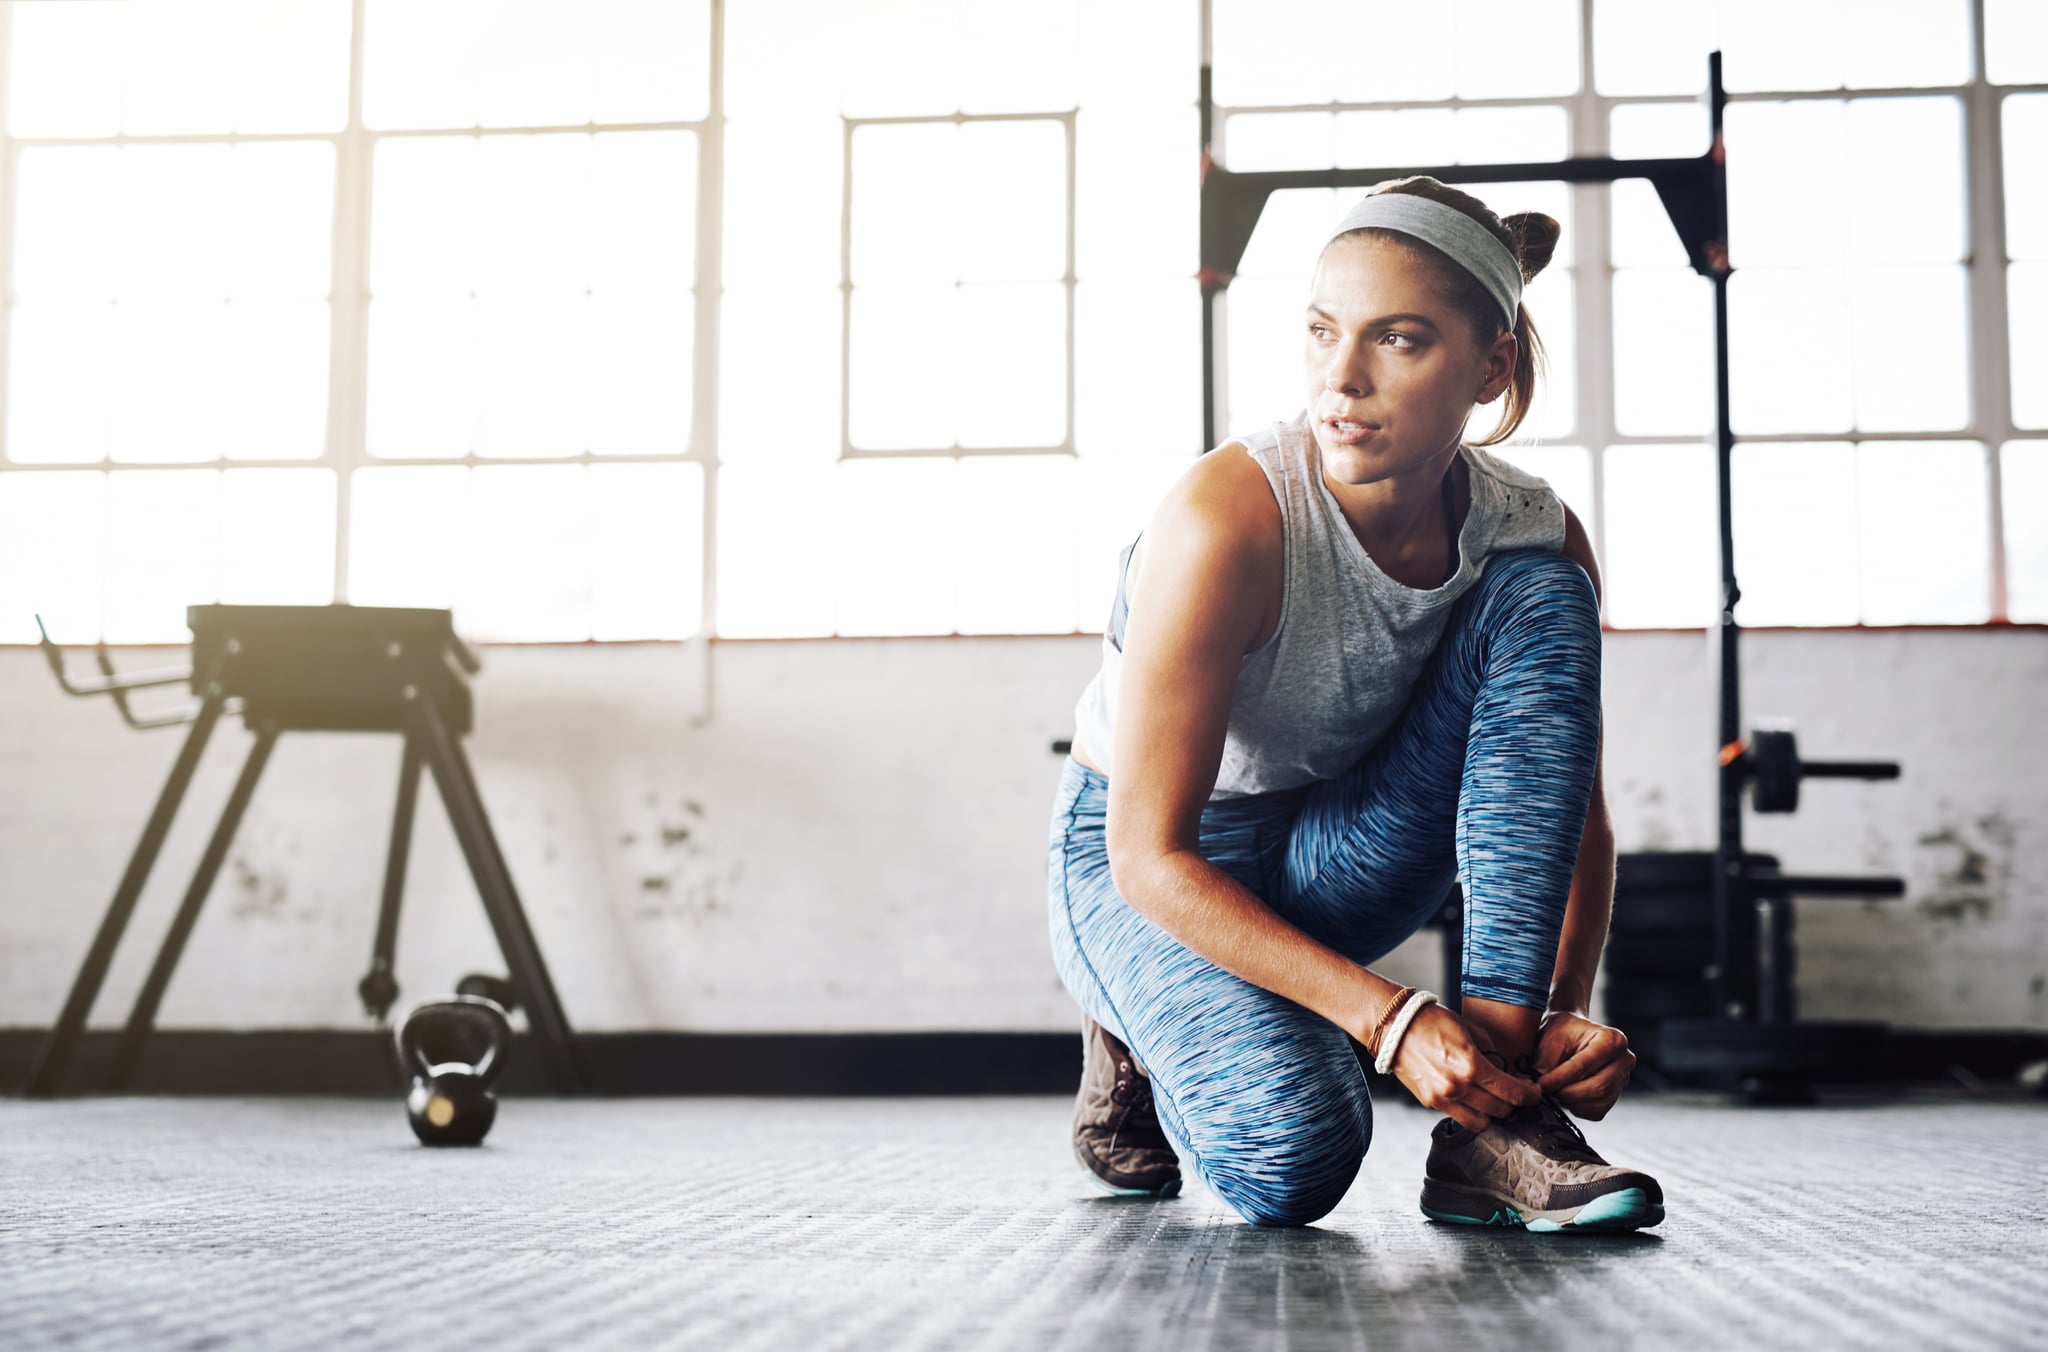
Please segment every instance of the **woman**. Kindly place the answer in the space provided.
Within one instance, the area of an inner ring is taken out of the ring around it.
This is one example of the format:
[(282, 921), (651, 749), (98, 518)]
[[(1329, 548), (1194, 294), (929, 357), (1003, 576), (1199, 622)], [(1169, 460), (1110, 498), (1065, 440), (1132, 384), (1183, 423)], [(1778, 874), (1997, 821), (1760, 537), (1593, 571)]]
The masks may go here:
[[(1443, 1221), (1630, 1230), (1663, 1218), (1658, 1183), (1600, 1159), (1565, 1111), (1598, 1120), (1617, 1099), (1635, 1059), (1621, 1034), (1585, 1017), (1613, 896), (1613, 840), (1599, 786), (1599, 574), (1583, 527), (1544, 483), (1480, 449), (1510, 437), (1530, 406), (1540, 348), (1520, 290), (1551, 258), (1559, 225), (1540, 213), (1499, 218), (1477, 199), (1425, 176), (1378, 184), (1335, 229), (1318, 261), (1304, 322), (1306, 407), (1295, 419), (1217, 448), (1185, 472), (1126, 551), (1100, 671), (1083, 693), (1051, 823), (1049, 920), (1058, 971), (1088, 1017), (1074, 1149), (1091, 1176), (1114, 1191), (1175, 1195), (1183, 1162), (1250, 1223), (1300, 1226), (1331, 1211), (1353, 1182), (1371, 1136), (1371, 1103), (1352, 1040), (1436, 1111), (1422, 1210)], [(1437, 911), (1455, 876), (1466, 902), (1460, 1011), (1367, 969)], [(1460, 443), (1471, 409), (1505, 397), (1505, 415), (1485, 441)]]

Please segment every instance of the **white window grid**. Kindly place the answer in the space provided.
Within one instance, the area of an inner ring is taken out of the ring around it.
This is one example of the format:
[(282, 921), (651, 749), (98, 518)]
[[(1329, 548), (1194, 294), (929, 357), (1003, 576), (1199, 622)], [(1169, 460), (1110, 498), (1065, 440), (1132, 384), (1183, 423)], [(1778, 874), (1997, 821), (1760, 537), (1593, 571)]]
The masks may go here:
[[(338, 152), (326, 446), (317, 460), (220, 459), (179, 463), (120, 463), (121, 470), (326, 467), (337, 473), (336, 580), (338, 599), (347, 599), (351, 475), (367, 466), (672, 462), (699, 464), (703, 474), (701, 637), (716, 636), (717, 429), (724, 0), (710, 4), (710, 104), (703, 120), (373, 132), (361, 121), (364, 0), (353, 0), (347, 122), (338, 132), (15, 138), (0, 124), (0, 276), (11, 290), (15, 174), (21, 149), (37, 145), (328, 141)], [(630, 130), (686, 130), (699, 137), (691, 426), (685, 451), (662, 455), (578, 455), (511, 459), (474, 455), (392, 460), (369, 456), (365, 443), (370, 165), (377, 140), (396, 137), (461, 134), (484, 136)], [(1941, 431), (1857, 432), (1833, 439), (1809, 433), (1744, 434), (1742, 442), (1885, 441), (1973, 441), (1986, 447), (1992, 624), (2005, 622), (2009, 610), (2000, 450), (2010, 442), (2041, 438), (2040, 430), (2013, 426), (2000, 120), (2001, 100), (2013, 93), (2048, 92), (2048, 84), (1990, 84), (1985, 75), (1984, 0), (1971, 0), (1972, 76), (1962, 85), (1808, 91), (1743, 91), (1729, 101), (1951, 96), (1960, 100), (1965, 120), (1971, 413), (1966, 427)], [(1610, 195), (1602, 184), (1573, 187), (1574, 297), (1579, 376), (1574, 394), (1573, 441), (1590, 451), (1595, 549), (1605, 548), (1604, 447), (1671, 444), (1671, 436), (1625, 435), (1614, 426)], [(1622, 105), (1696, 102), (1695, 95), (1602, 96), (1594, 87), (1593, 0), (1580, 0), (1580, 89), (1565, 96), (1218, 107), (1215, 126), (1221, 162), (1231, 114), (1552, 105), (1566, 109), (1574, 156), (1606, 154), (1610, 113)], [(1061, 447), (896, 449), (855, 448), (848, 433), (850, 330), (842, 329), (842, 458), (1074, 453), (1074, 114), (1062, 113), (963, 115), (892, 119), (845, 119), (847, 142), (863, 122), (1057, 118), (1067, 128), (1067, 435)], [(850, 308), (851, 155), (847, 155), (842, 240), (842, 306)], [(75, 471), (88, 466), (8, 462), (0, 443), (0, 473)], [(0, 7), (0, 103), (4, 103), (9, 13)], [(10, 325), (0, 322), (0, 399), (4, 399)]]
[[(326, 468), (336, 474), (335, 600), (349, 600), (352, 483), (356, 470), (372, 467), (602, 465), (642, 463), (689, 463), (701, 466), (703, 477), (703, 606), (699, 637), (715, 633), (715, 554), (719, 300), (722, 157), (722, 37), (724, 0), (710, 0), (709, 100), (705, 117), (695, 120), (449, 128), (368, 128), (362, 120), (365, 0), (351, 0), (347, 119), (341, 130), (324, 133), (210, 133), (92, 137), (13, 137), (0, 117), (0, 285), (8, 303), (0, 321), (0, 408), (4, 408), (9, 370), (16, 170), (21, 150), (39, 146), (296, 143), (325, 142), (336, 148), (336, 188), (331, 270), (328, 405), (323, 452), (317, 459), (214, 458), (194, 461), (19, 463), (6, 459), (4, 419), (0, 419), (0, 473), (219, 469)], [(682, 452), (499, 457), (475, 454), (377, 457), (367, 450), (369, 276), (372, 163), (379, 142), (419, 137), (489, 136), (687, 130), (697, 138), (696, 231), (691, 422)], [(11, 9), (0, 4), (0, 109), (6, 105)]]
[[(2048, 84), (1991, 84), (1986, 77), (1984, 0), (1971, 0), (1971, 77), (1965, 84), (1792, 91), (1749, 90), (1728, 94), (1728, 103), (1955, 96), (1962, 104), (1965, 134), (1967, 335), (1970, 346), (1970, 420), (1962, 427), (1941, 430), (1741, 433), (1739, 443), (1974, 441), (1985, 447), (1989, 485), (1985, 507), (1992, 593), (1989, 624), (2006, 624), (2009, 613), (2001, 454), (2007, 442), (2044, 436), (2042, 430), (2015, 428), (2012, 412), (2001, 106), (2006, 95), (2048, 90)], [(1571, 184), (1578, 375), (1571, 442), (1589, 451), (1594, 519), (1585, 522), (1598, 557), (1606, 558), (1605, 448), (1673, 445), (1685, 437), (1622, 433), (1615, 423), (1611, 189), (1605, 184)], [(1565, 109), (1574, 157), (1608, 155), (1611, 114), (1617, 107), (1648, 104), (1696, 105), (1704, 96), (1707, 65), (1701, 60), (1701, 94), (1603, 95), (1595, 89), (1594, 0), (1579, 0), (1580, 88), (1572, 94), (1552, 96), (1216, 106), (1213, 137), (1219, 162), (1228, 167), (1227, 132), (1232, 115), (1551, 106)], [(1227, 402), (1227, 383), (1218, 379), (1217, 401)], [(1220, 409), (1218, 426), (1230, 426), (1227, 407)], [(1506, 449), (1530, 439), (1520, 434)], [(1965, 624), (1926, 627), (1974, 628)]]
[[(843, 117), (841, 248), (841, 290), (842, 310), (840, 439), (842, 460), (880, 458), (1075, 455), (1075, 380), (1076, 224), (1076, 110), (978, 114), (961, 113), (882, 117)], [(1063, 127), (1065, 146), (1065, 220), (1063, 285), (1065, 304), (1065, 418), (1063, 438), (1057, 445), (1001, 447), (959, 446), (922, 448), (856, 447), (851, 434), (853, 301), (854, 138), (861, 127), (920, 125), (966, 125), (1004, 122), (1053, 122)]]

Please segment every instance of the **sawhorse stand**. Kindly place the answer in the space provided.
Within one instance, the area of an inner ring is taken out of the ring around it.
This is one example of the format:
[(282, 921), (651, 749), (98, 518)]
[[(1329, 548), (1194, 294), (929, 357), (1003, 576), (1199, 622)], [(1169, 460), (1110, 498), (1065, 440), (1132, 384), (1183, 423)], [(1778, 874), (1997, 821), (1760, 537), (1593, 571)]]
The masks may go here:
[[(60, 653), (44, 634), (43, 648), (65, 691), (77, 695), (109, 695), (133, 727), (193, 724), (55, 1025), (39, 1050), (26, 1090), (31, 1097), (56, 1095), (104, 978), (208, 741), (231, 698), (256, 739), (117, 1044), (107, 1089), (127, 1085), (172, 975), (278, 737), (284, 731), (394, 731), (404, 737), (398, 792), (371, 968), (358, 987), (368, 1013), (381, 1022), (399, 993), (393, 973), (397, 923), (422, 768), (431, 771), (522, 1004), (563, 1092), (589, 1088), (588, 1075), (458, 739), (474, 725), (469, 678), (480, 670), (480, 659), (454, 633), (448, 610), (332, 606), (207, 606), (187, 609), (194, 640), (191, 670), (119, 677), (101, 648), (102, 681), (80, 687), (67, 678)], [(138, 721), (126, 703), (127, 691), (188, 681), (202, 702), (191, 717)]]

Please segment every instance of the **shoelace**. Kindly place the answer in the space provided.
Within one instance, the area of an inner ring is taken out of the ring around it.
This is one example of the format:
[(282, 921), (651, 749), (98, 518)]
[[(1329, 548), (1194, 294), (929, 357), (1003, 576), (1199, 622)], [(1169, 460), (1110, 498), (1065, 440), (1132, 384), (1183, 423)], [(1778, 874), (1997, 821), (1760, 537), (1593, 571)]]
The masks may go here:
[[(1553, 1095), (1544, 1092), (1538, 1104), (1518, 1110), (1516, 1116), (1535, 1128), (1546, 1145), (1553, 1145), (1571, 1153), (1582, 1154), (1592, 1159), (1599, 1158), (1590, 1143), (1562, 1103)], [(1515, 1070), (1529, 1079), (1538, 1079), (1532, 1057), (1526, 1053), (1516, 1057)]]

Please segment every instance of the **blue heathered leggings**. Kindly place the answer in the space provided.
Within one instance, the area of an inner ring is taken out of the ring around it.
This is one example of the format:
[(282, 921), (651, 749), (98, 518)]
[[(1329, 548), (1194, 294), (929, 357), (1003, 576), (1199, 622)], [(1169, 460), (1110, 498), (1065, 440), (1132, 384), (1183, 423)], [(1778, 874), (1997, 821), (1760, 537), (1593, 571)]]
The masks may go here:
[[(1295, 926), (1363, 966), (1383, 956), (1435, 914), (1455, 875), (1465, 894), (1462, 988), (1470, 996), (1534, 1007), (1544, 1006), (1590, 795), (1599, 737), (1601, 632), (1589, 577), (1564, 555), (1520, 549), (1490, 556), (1481, 579), (1458, 603), (1401, 719), (1354, 767), (1335, 779), (1253, 796), (1210, 800), (1200, 818), (1199, 851)], [(1069, 757), (1052, 810), (1049, 857), (1051, 943), (1061, 979), (1084, 1010), (1130, 1046), (1150, 1075), (1159, 1118), (1182, 1163), (1244, 1219), (1256, 1225), (1303, 1225), (1333, 1210), (1354, 1181), (1371, 1137), (1371, 1097), (1347, 1032), (1307, 1008), (1237, 977), (1196, 954), (1127, 904), (1113, 888), (1106, 847), (1107, 778)]]

